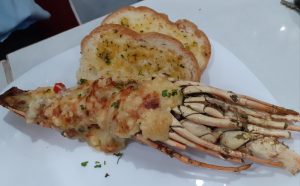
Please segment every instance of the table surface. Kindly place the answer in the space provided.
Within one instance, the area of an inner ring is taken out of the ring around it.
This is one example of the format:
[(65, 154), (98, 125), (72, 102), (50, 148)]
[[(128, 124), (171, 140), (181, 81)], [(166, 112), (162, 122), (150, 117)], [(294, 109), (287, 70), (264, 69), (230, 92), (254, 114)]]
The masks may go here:
[[(211, 38), (217, 41), (227, 48), (243, 62), (261, 81), (273, 95), (279, 104), (300, 111), (300, 14), (280, 4), (280, 0), (254, 0), (250, 1), (246, 0), (230, 0), (226, 1), (216, 0), (166, 0), (162, 1), (156, 0), (147, 0), (136, 4), (141, 5), (148, 6), (158, 11), (164, 9), (164, 13), (168, 14), (168, 11), (175, 11), (179, 13), (175, 16), (170, 17), (171, 21), (184, 18), (189, 19), (195, 23)], [(10, 54), (7, 57), (12, 67), (14, 77), (17, 77), (33, 66), (50, 58), (66, 50), (79, 44), (82, 38), (100, 23), (102, 19), (101, 17), (80, 26), (40, 42), (17, 51)], [(230, 74), (230, 69), (226, 69)], [(174, 6), (167, 6), (170, 4)]]

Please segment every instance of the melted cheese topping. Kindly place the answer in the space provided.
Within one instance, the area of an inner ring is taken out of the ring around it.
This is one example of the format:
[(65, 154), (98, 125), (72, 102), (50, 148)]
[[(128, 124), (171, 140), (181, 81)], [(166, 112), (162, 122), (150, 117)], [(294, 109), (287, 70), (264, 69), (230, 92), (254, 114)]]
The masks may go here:
[(161, 78), (156, 79), (142, 82), (115, 82), (110, 79), (101, 79), (94, 81), (87, 82), (76, 88), (67, 90), (61, 94), (56, 95), (52, 93), (48, 96), (44, 97), (42, 93), (32, 92), (28, 110), (26, 117), (28, 122), (37, 122), (44, 126), (57, 128), (63, 131), (63, 134), (69, 137), (79, 137), (85, 139), (89, 144), (97, 149), (107, 152), (115, 152), (120, 150), (125, 144), (125, 140), (137, 133), (141, 132), (144, 137), (153, 140), (164, 140), (168, 139), (169, 127), (172, 121), (172, 117), (169, 109), (176, 106), (181, 103), (182, 97), (178, 87), (166, 80)]

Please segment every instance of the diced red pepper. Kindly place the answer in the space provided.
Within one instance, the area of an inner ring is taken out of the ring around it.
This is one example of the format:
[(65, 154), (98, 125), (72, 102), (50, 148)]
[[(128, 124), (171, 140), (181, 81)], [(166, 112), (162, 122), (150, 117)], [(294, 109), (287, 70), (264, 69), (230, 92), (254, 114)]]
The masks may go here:
[(63, 83), (55, 83), (54, 88), (53, 86), (53, 90), (55, 93), (59, 93), (67, 88), (66, 87)]

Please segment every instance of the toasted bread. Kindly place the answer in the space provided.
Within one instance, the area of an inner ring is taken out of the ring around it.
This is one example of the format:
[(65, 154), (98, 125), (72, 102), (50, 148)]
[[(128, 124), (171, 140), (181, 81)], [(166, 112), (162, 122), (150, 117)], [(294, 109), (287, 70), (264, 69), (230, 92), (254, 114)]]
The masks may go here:
[(199, 30), (195, 24), (187, 20), (179, 20), (174, 23), (169, 20), (167, 15), (157, 12), (147, 7), (133, 7), (129, 6), (129, 7), (122, 8), (106, 17), (102, 23), (102, 25), (107, 24), (120, 24), (133, 30), (140, 33), (155, 32), (161, 33), (172, 37), (180, 41), (184, 45), (186, 49), (190, 50), (195, 56), (200, 67), (201, 75), (205, 69), (209, 61), (211, 53), (211, 48), (210, 43), (206, 35), (200, 30)]
[(154, 33), (140, 34), (120, 25), (106, 24), (95, 29), (81, 41), (81, 63), (77, 75), (78, 80), (83, 79), (94, 80), (100, 77), (111, 77), (114, 79), (133, 79), (138, 80), (148, 79), (153, 76), (162, 74), (177, 79), (181, 79), (199, 81), (200, 77), (200, 69), (194, 56), (190, 51), (186, 50), (182, 44), (174, 38), (158, 33)]

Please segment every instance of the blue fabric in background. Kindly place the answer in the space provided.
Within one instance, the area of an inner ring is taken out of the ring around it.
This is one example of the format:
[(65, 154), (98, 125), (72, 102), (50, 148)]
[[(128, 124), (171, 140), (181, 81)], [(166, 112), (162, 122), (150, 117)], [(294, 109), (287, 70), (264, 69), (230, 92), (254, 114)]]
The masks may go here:
[(34, 2), (34, 0), (0, 0), (0, 42), (3, 42), (13, 31), (26, 28), (38, 20), (50, 18), (50, 14), (39, 6), (39, 5)]

